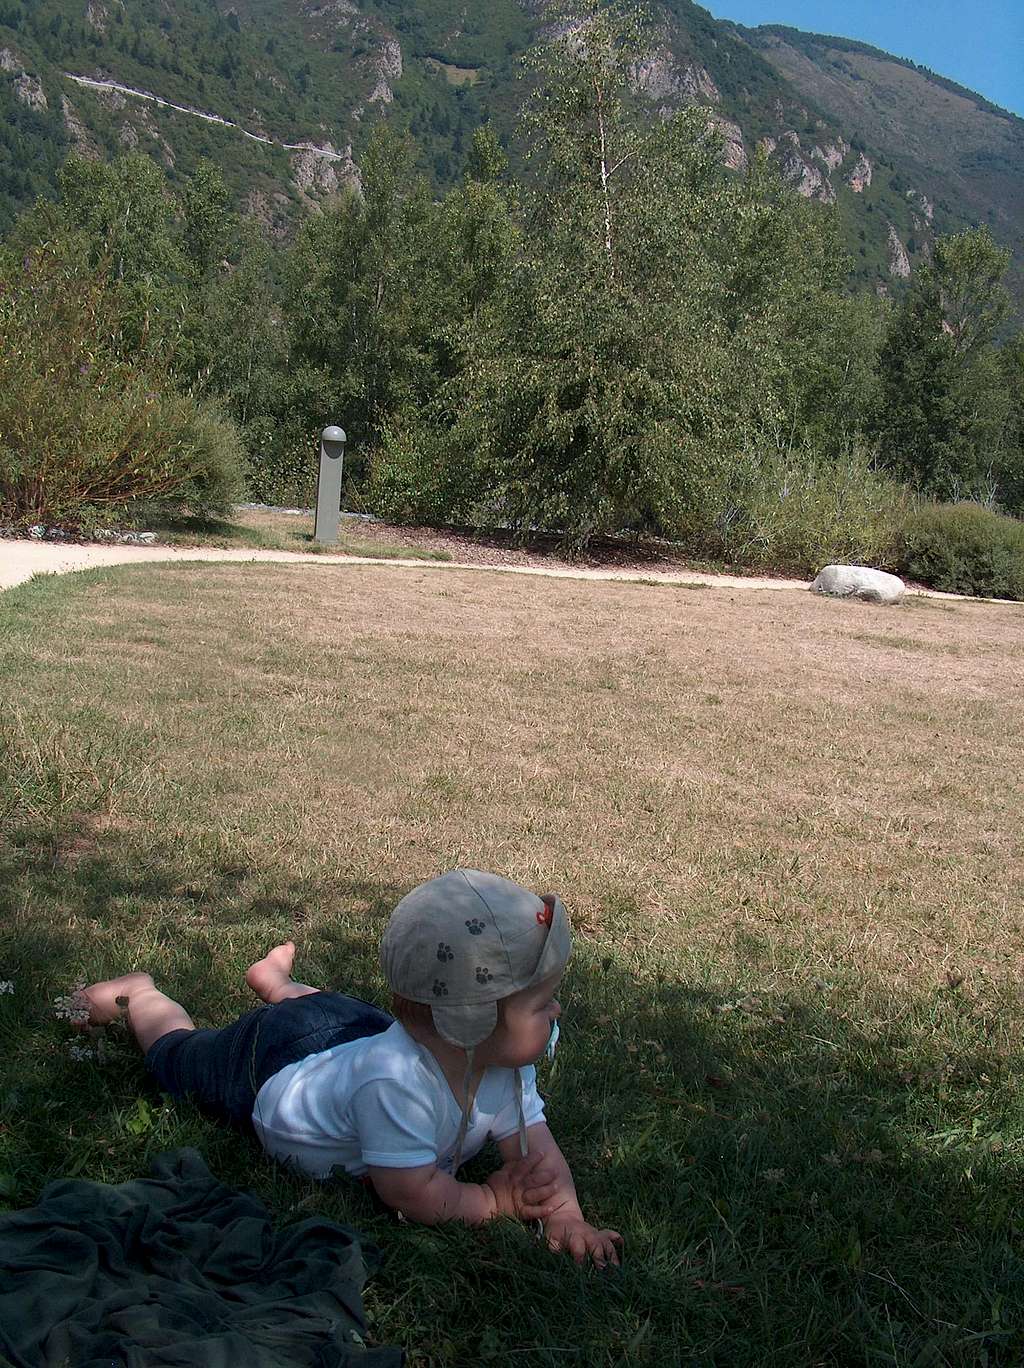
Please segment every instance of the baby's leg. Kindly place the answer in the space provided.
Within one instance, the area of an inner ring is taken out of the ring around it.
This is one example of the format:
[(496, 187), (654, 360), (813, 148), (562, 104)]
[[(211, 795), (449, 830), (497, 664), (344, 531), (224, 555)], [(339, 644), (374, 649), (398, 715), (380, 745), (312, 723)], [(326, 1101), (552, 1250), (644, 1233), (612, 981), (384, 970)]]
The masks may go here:
[(316, 993), (320, 990), (295, 981), (290, 977), (295, 951), (294, 943), (289, 941), (273, 949), (267, 956), (251, 965), (245, 976), (247, 985), (265, 1002), (272, 1003)]
[(149, 974), (138, 972), (93, 984), (82, 991), (89, 1008), (89, 1024), (105, 1025), (119, 1018), (125, 1007), (127, 1022), (142, 1050), (147, 1051), (162, 1036), (173, 1030), (195, 1030), (194, 1023), (185, 1009), (158, 990)]

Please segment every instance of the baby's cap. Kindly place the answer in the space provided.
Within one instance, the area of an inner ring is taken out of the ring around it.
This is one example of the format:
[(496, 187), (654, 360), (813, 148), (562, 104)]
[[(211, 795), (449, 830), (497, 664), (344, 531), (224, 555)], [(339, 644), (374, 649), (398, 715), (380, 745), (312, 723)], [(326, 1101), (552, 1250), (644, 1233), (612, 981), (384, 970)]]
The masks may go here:
[(553, 895), (540, 896), (501, 876), (472, 869), (456, 869), (421, 884), (403, 898), (392, 913), (381, 944), (381, 964), (392, 991), (412, 1001), (430, 1005), (437, 1032), (448, 1042), (470, 1050), (488, 1037), (497, 1025), (497, 1001), (564, 969), (572, 949), (567, 915), (560, 899)]

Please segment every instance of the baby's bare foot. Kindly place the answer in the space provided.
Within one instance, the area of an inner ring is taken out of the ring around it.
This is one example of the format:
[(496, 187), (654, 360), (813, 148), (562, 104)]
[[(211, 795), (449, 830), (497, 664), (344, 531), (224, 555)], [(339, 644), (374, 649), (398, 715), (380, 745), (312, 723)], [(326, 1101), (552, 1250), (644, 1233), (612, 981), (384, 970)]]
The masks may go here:
[(290, 980), (295, 951), (294, 942), (288, 941), (274, 948), (262, 959), (250, 966), (245, 975), (246, 984), (261, 998), (266, 1001), (271, 1001), (273, 993)]
[(153, 987), (153, 979), (148, 973), (136, 972), (105, 981), (98, 982), (78, 991), (76, 996), (88, 1010), (88, 1021), (81, 1023), (94, 1026), (105, 1025), (120, 1018), (133, 993), (137, 993), (140, 989)]

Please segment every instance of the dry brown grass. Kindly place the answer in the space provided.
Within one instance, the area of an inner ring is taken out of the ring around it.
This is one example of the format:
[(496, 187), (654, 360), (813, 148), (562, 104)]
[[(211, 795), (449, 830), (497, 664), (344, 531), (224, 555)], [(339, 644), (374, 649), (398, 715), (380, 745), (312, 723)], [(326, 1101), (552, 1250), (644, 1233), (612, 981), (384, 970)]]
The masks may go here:
[[(352, 1224), (387, 1250), (367, 1297), (375, 1336), (406, 1345), (417, 1368), (514, 1361), (547, 1368), (708, 1363), (777, 1368), (810, 1363), (1020, 1364), (1024, 1342), (1018, 1231), (1024, 1147), (1018, 1068), (1021, 1026), (1021, 607), (917, 600), (895, 610), (822, 600), (804, 592), (681, 588), (338, 563), (312, 566), (142, 566), (32, 582), (0, 598), (0, 977), (16, 987), (0, 997), (0, 1189), (23, 1205), (58, 1175), (121, 1181), (142, 1173), (152, 1152), (197, 1144), (226, 1181), (262, 1192), (282, 1221), (312, 1211)], [(566, 897), (579, 947), (566, 982), (563, 1043), (542, 1087), (587, 1208), (628, 1237), (622, 1278), (599, 1286), (511, 1225), (430, 1230), (388, 1222), (354, 1184), (309, 1189), (179, 1103), (161, 1102), (115, 1031), (102, 1058), (78, 1063), (45, 1005), (81, 980), (145, 966), (206, 1025), (251, 1005), (243, 969), (277, 939), (297, 940), (302, 977), (384, 1001), (375, 952), (385, 915), (411, 884), (457, 862), (489, 866)], [(506, 1289), (480, 1320), (481, 1277)]]
[[(160, 541), (182, 545), (249, 546), (320, 553), (449, 560), (476, 565), (547, 567), (587, 567), (680, 572), (693, 567), (697, 563), (684, 557), (678, 544), (661, 541), (638, 542), (631, 538), (596, 537), (582, 557), (570, 562), (557, 534), (536, 534), (524, 548), (508, 533), (397, 525), (377, 520), (341, 519), (338, 545), (333, 550), (312, 542), (314, 518), (308, 514), (290, 514), (271, 509), (237, 508), (229, 521), (211, 524), (190, 520), (160, 529)], [(722, 568), (708, 564), (709, 571)]]
[[(325, 869), (402, 888), (458, 862), (499, 869), (530, 885), (563, 891), (580, 925), (621, 945), (655, 945), (687, 957), (760, 957), (769, 973), (853, 963), (893, 987), (933, 986), (949, 970), (1014, 991), (1019, 975), (1024, 872), (1018, 822), (1024, 799), (1018, 749), (1024, 728), (1019, 607), (919, 601), (898, 610), (827, 601), (802, 592), (691, 590), (381, 568), (240, 570), (143, 570), (96, 580), (77, 597), (76, 680), (118, 729), (150, 731), (164, 789), (179, 796), (165, 818), (182, 832), (199, 823), (245, 858), (311, 873)], [(36, 665), (69, 665), (67, 643), (52, 641)], [(62, 685), (58, 671), (40, 676), (41, 703)]]

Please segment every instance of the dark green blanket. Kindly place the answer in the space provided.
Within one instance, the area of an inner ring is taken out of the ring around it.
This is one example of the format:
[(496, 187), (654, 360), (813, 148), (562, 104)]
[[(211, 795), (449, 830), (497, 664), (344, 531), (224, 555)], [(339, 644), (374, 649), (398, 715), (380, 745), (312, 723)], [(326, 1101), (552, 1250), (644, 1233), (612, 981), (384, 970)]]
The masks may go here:
[(216, 1181), (195, 1149), (183, 1149), (160, 1156), (153, 1164), (152, 1177), (114, 1186), (82, 1181), (58, 1181), (47, 1186), (35, 1208), (0, 1215), (0, 1360), (22, 1368), (157, 1368), (398, 1368), (404, 1356), (395, 1348), (366, 1349), (361, 1291), (367, 1271), (357, 1233), (335, 1223), (313, 1218), (275, 1232), (265, 1205)]

